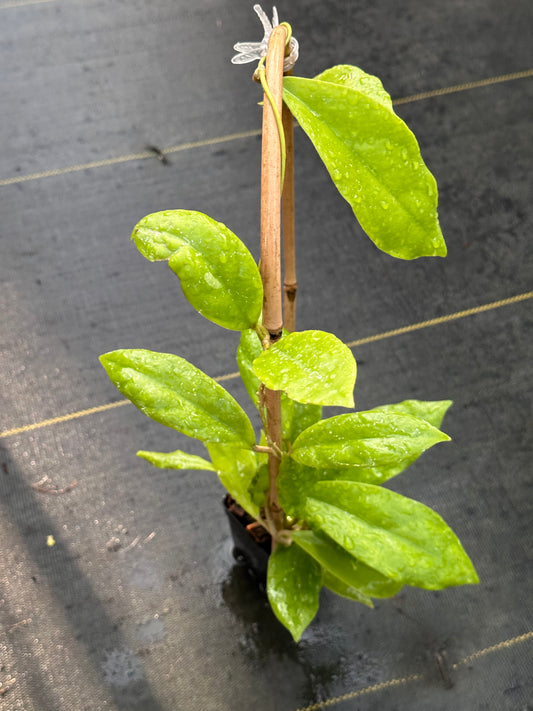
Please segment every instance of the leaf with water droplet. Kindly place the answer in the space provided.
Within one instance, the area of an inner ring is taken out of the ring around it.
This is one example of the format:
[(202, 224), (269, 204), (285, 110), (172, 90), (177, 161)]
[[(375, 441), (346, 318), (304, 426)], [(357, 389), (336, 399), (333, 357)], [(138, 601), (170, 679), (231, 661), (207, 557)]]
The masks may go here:
[[(350, 80), (327, 81), (327, 72), (314, 79), (306, 79), (288, 76), (284, 78), (283, 98), (290, 110), (315, 146), (341, 194), (350, 204), (363, 229), (379, 248), (391, 255), (405, 259), (412, 259), (423, 256), (446, 256), (446, 247), (438, 221), (437, 208), (437, 189), (435, 180), (423, 162), (416, 139), (404, 122), (393, 112), (387, 102), (373, 90), (365, 90)], [(354, 200), (354, 193), (363, 199)]]
[(160, 468), (182, 470), (192, 470), (215, 471), (212, 463), (201, 457), (178, 450), (169, 453), (165, 453), (140, 450), (136, 455), (146, 460), (156, 467)]
[(100, 357), (101, 362), (111, 380), (123, 395), (129, 399), (145, 414), (154, 420), (204, 442), (220, 442), (249, 447), (255, 444), (255, 434), (249, 418), (232, 396), (218, 383), (181, 357), (139, 349), (112, 351)]
[(358, 590), (361, 595), (369, 601), (370, 597), (384, 598), (393, 596), (401, 589), (401, 584), (386, 577), (377, 571), (357, 560), (343, 548), (350, 550), (350, 545), (339, 546), (335, 541), (321, 533), (308, 530), (292, 531), (291, 536), (294, 542), (302, 548), (318, 562), (325, 571), (339, 579), (349, 586)]
[(356, 378), (356, 363), (351, 351), (333, 334), (320, 331), (310, 330), (287, 334), (263, 353), (254, 361), (253, 368), (256, 375), (270, 389), (284, 391), (291, 398), (299, 402), (322, 405), (354, 407), (353, 390)]
[(370, 467), (395, 466), (426, 450), (438, 442), (449, 441), (449, 437), (423, 419), (405, 413), (369, 411), (336, 416), (320, 421), (302, 432), (293, 444), (291, 455), (296, 461), (308, 466), (327, 469), (334, 469), (338, 467)]
[(267, 592), (269, 601), (276, 616), (280, 621), (291, 633), (295, 641), (299, 641), (300, 637), (317, 613), (319, 605), (319, 594), (322, 583), (321, 566), (301, 548), (295, 545), (289, 547), (279, 544), (269, 558), (267, 578)]
[(135, 227), (132, 236), (140, 252), (151, 261), (167, 260), (171, 269), (179, 277), (184, 294), (194, 308), (206, 318), (228, 329), (240, 331), (255, 326), (260, 316), (262, 305), (262, 283), (258, 268), (252, 256), (240, 239), (223, 224), (202, 213), (186, 210), (171, 210), (151, 214), (142, 219)]
[(304, 508), (305, 518), (312, 527), (316, 526), (324, 533), (346, 549), (346, 538), (350, 539), (349, 553), (388, 578), (403, 583), (427, 589), (440, 589), (445, 587), (479, 582), (476, 571), (456, 535), (437, 513), (420, 503), (382, 487), (355, 482), (318, 481), (311, 486)]
[(215, 469), (222, 484), (235, 500), (254, 518), (259, 518), (259, 506), (250, 490), (258, 469), (258, 460), (256, 454), (250, 449), (246, 449), (228, 444), (207, 443), (207, 448)]

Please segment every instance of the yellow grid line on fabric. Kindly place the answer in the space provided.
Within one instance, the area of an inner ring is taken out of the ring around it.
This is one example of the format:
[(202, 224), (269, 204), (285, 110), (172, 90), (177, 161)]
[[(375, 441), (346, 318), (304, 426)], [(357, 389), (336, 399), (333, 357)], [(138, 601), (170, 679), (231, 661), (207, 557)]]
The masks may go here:
[[(159, 156), (153, 151), (147, 150), (142, 152), (70, 166), (8, 178), (0, 179), (0, 187), (12, 185), (35, 180), (58, 176), (95, 168), (106, 167), (136, 160), (143, 160)], [(421, 93), (393, 100), (393, 105), (399, 105), (482, 87), (494, 85), (499, 83), (521, 79), (533, 76), (533, 68), (510, 74), (497, 76), (477, 81), (452, 86)], [(160, 151), (161, 157), (195, 148), (199, 148), (261, 135), (261, 130), (257, 129), (177, 145)], [(37, 0), (43, 2), (52, 0)]]
[[(419, 681), (423, 679), (423, 675), (419, 673), (400, 678), (397, 678), (360, 689), (329, 699), (297, 709), (296, 711), (320, 711), (325, 708), (331, 707), (342, 702), (352, 700), (363, 696), (377, 693), (381, 691), (405, 685), (414, 682)], [(490, 654), (508, 649), (527, 641), (533, 639), (533, 631), (531, 631), (478, 651), (468, 656), (451, 666), (453, 670), (461, 666), (470, 664), (474, 661)]]
[(485, 79), (452, 86), (421, 93), (393, 100), (393, 105), (399, 105), (450, 94), (487, 86), (491, 86), (496, 84), (525, 78), (533, 76), (533, 69), (530, 69)]
[[(350, 348), (409, 333), (425, 328), (450, 322), (509, 305), (518, 303), (533, 298), (533, 291), (486, 304), (403, 327), (353, 341), (346, 344)], [(71, 420), (117, 408), (131, 403), (125, 399), (103, 405), (97, 406), (60, 416), (48, 419), (35, 423), (14, 428), (0, 432), (0, 439), (24, 433), (45, 427), (66, 422)], [(221, 382), (239, 378), (240, 372), (234, 372), (212, 378), (217, 382)]]
[(55, 2), (55, 0), (10, 0), (0, 4), (0, 10), (13, 8), (25, 6), (30, 5), (42, 4), (46, 3)]

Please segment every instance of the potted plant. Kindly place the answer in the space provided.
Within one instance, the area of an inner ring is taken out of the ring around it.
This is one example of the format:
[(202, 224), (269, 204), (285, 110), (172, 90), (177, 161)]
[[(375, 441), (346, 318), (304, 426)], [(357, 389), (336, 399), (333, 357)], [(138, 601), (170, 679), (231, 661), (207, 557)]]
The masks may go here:
[[(259, 268), (244, 243), (223, 224), (203, 214), (181, 209), (150, 214), (137, 224), (131, 236), (140, 252), (151, 261), (167, 260), (191, 305), (215, 324), (241, 333), (237, 356), (239, 371), (263, 425), (259, 438), (244, 410), (221, 385), (180, 356), (137, 349), (112, 351), (100, 359), (114, 385), (147, 416), (204, 443), (209, 459), (178, 451), (166, 453), (140, 451), (139, 455), (158, 467), (215, 471), (234, 502), (267, 534), (271, 551), (268, 557), (267, 594), (275, 614), (297, 641), (317, 611), (321, 586), (372, 607), (372, 598), (393, 597), (404, 584), (431, 589), (478, 582), (475, 569), (454, 533), (436, 512), (383, 486), (392, 477), (398, 475), (433, 445), (450, 439), (439, 428), (451, 401), (426, 402), (411, 400), (362, 412), (353, 411), (356, 363), (350, 349), (330, 332), (283, 330), (280, 255), (281, 192), (283, 187), (285, 262), (290, 271), (285, 312), (294, 321), (295, 287), (292, 230), (292, 175), (291, 134), (294, 118), (310, 137), (339, 191), (352, 207), (362, 227), (380, 249), (399, 259), (446, 255), (446, 247), (438, 223), (436, 182), (424, 164), (414, 135), (393, 111), (391, 99), (378, 79), (353, 66), (336, 66), (311, 79), (291, 76), (297, 45), (287, 24), (270, 23), (257, 5), (266, 32), (262, 43), (238, 44), (237, 62), (260, 59), (256, 77), (264, 87), (261, 192), (261, 259)], [(322, 419), (322, 406), (342, 406), (348, 413)]]

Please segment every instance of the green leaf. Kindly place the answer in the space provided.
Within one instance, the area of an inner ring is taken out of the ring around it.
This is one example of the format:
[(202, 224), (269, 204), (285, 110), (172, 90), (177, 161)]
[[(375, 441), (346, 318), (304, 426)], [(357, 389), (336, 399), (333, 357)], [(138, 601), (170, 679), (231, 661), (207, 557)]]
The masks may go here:
[(258, 465), (255, 453), (251, 450), (229, 445), (213, 444), (209, 443), (207, 448), (215, 469), (222, 484), (235, 500), (254, 518), (259, 517), (259, 507), (250, 493), (251, 485), (256, 475)]
[(385, 576), (356, 559), (339, 545), (329, 538), (321, 534), (308, 530), (291, 531), (292, 540), (310, 555), (329, 573), (349, 587), (357, 589), (365, 598), (373, 597), (384, 598), (393, 596), (400, 590), (402, 584)]
[(294, 518), (301, 520), (304, 518), (304, 507), (311, 485), (324, 478), (321, 470), (304, 466), (295, 461), (288, 456), (283, 456), (280, 465), (277, 481), (277, 485), (280, 502), (282, 508), (286, 513)]
[(431, 401), (407, 400), (398, 403), (379, 406), (369, 411), (372, 412), (395, 413), (403, 413), (421, 418), (435, 427), (440, 428), (445, 415), (448, 410), (453, 403), (451, 400)]
[(284, 391), (290, 398), (302, 403), (350, 407), (354, 406), (353, 393), (356, 376), (356, 363), (351, 351), (334, 334), (313, 330), (287, 334), (261, 354), (253, 363), (255, 375), (271, 389)]
[(285, 393), (281, 393), (281, 400), (282, 422), (282, 438), (286, 441), (293, 442), (298, 436), (303, 431), (313, 424), (321, 420), (322, 414), (322, 407), (319, 405), (307, 404), (303, 404), (291, 399)]
[(313, 79), (341, 85), (359, 92), (379, 103), (387, 108), (388, 110), (393, 111), (393, 106), (391, 97), (385, 90), (381, 81), (378, 77), (368, 74), (358, 67), (351, 65), (336, 65), (318, 75)]
[(336, 594), (354, 601), (362, 603), (371, 608), (374, 607), (372, 600), (369, 596), (363, 594), (359, 589), (349, 586), (343, 581), (337, 578), (327, 571), (323, 569), (323, 585)]
[(211, 378), (184, 359), (174, 355), (138, 349), (113, 351), (100, 357), (101, 362), (111, 380), (123, 395), (129, 399), (145, 414), (154, 420), (179, 431), (186, 435), (208, 442), (232, 443), (242, 447), (252, 447), (255, 442), (254, 430), (245, 412), (229, 393)]
[(253, 257), (239, 238), (224, 225), (201, 213), (187, 210), (172, 210), (150, 214), (142, 219), (135, 227), (132, 236), (140, 252), (151, 261), (168, 260), (170, 268), (179, 277), (184, 294), (193, 307), (208, 319), (228, 329), (240, 331), (254, 326), (260, 317), (263, 295), (261, 278)]
[(312, 485), (304, 509), (306, 519), (312, 527), (320, 530), (334, 540), (352, 555), (389, 578), (407, 584), (427, 589), (440, 589), (448, 586), (479, 582), (474, 568), (457, 537), (438, 514), (420, 503), (378, 486), (354, 482), (321, 481)]
[(178, 450), (170, 453), (164, 453), (148, 451), (138, 451), (137, 455), (159, 468), (183, 470), (194, 470), (215, 471), (212, 463), (199, 456), (189, 454), (182, 451)]
[(422, 419), (405, 414), (367, 411), (336, 416), (317, 423), (301, 433), (294, 443), (291, 455), (295, 460), (308, 466), (330, 469), (344, 466), (375, 467), (399, 464), (424, 451), (438, 442), (449, 441), (449, 437)]
[(259, 406), (258, 393), (261, 384), (253, 370), (253, 362), (263, 351), (260, 340), (256, 332), (252, 329), (242, 330), (240, 341), (237, 350), (237, 362), (240, 374), (247, 391), (252, 401), (257, 408)]
[(412, 259), (423, 256), (446, 256), (446, 247), (439, 225), (437, 213), (437, 189), (435, 180), (423, 162), (416, 139), (404, 122), (366, 88), (363, 92), (352, 89), (352, 82), (341, 83), (294, 77), (284, 77), (283, 99), (313, 143), (341, 194), (351, 206), (361, 226), (378, 248), (393, 256), (405, 259)]
[(298, 642), (303, 632), (315, 616), (319, 606), (319, 594), (322, 582), (322, 578), (320, 565), (310, 556), (297, 546), (293, 545), (289, 547), (279, 544), (269, 558), (267, 578), (267, 593), (272, 609), (279, 620), (291, 633), (295, 641)]

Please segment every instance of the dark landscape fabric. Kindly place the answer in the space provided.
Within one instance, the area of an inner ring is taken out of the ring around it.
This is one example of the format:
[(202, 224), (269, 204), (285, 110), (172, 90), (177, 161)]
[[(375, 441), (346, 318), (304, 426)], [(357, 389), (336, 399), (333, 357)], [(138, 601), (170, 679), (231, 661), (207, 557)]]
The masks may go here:
[(530, 0), (360, 0), (278, 0), (279, 17), (291, 24), (301, 50), (294, 74), (311, 78), (334, 64), (354, 64), (381, 78), (399, 114), (413, 130), (440, 188), (439, 217), (448, 246), (448, 258), (397, 261), (377, 250), (362, 231), (302, 131), (295, 129), (298, 328), (331, 331), (350, 345), (359, 364), (354, 400), (359, 411), (412, 398), (455, 401), (442, 425), (453, 441), (433, 448), (389, 486), (434, 508), (455, 530), (478, 570), (481, 584), (432, 592), (408, 588), (370, 609), (323, 591), (318, 615), (297, 645), (275, 618), (261, 590), (233, 558), (229, 527), (222, 506), (223, 489), (214, 472), (157, 470), (135, 455), (138, 450), (205, 452), (200, 445), (146, 418), (113, 388), (97, 357), (115, 348), (143, 348), (182, 355), (225, 386), (251, 414), (244, 388), (235, 376), (238, 334), (221, 329), (194, 312), (166, 264), (149, 264), (129, 241), (133, 226), (147, 213), (176, 208), (199, 210), (228, 225), (259, 258), (261, 90), (252, 80), (254, 65), (232, 66), (235, 42), (261, 41), (262, 29), (250, 0), (0, 0), (0, 516), (0, 709), (7, 711), (321, 711), (524, 711), (533, 709), (532, 519), (533, 221), (531, 170), (533, 155), (533, 6)]

